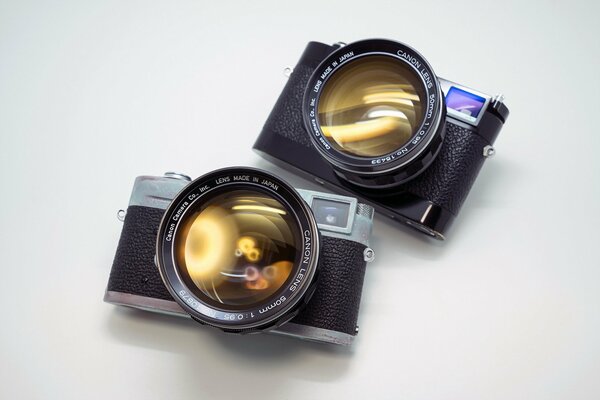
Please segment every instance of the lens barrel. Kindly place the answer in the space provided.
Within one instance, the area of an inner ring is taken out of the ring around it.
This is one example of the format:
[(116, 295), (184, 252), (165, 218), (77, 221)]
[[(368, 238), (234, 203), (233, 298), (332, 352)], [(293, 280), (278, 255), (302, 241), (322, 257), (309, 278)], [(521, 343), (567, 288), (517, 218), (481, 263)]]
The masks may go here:
[(291, 186), (267, 172), (247, 167), (235, 167), (214, 171), (193, 181), (178, 194), (165, 212), (159, 228), (156, 251), (159, 271), (165, 285), (176, 302), (197, 321), (229, 331), (238, 332), (262, 330), (274, 327), (294, 317), (313, 292), (316, 284), (319, 246), (319, 235), (316, 222), (309, 207)]
[(445, 108), (441, 88), (434, 72), (425, 59), (411, 47), (398, 42), (381, 39), (372, 39), (349, 44), (338, 49), (325, 58), (315, 70), (308, 82), (303, 101), (304, 123), (313, 144), (320, 153), (334, 168), (337, 174), (351, 183), (366, 188), (385, 188), (401, 184), (417, 176), (434, 160), (441, 147), (445, 131)]

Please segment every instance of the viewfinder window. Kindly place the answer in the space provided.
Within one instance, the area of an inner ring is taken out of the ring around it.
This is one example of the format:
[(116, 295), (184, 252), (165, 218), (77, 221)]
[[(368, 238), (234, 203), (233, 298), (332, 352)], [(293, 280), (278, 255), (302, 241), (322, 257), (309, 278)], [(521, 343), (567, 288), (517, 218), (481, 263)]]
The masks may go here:
[(347, 228), (350, 209), (350, 204), (348, 203), (318, 198), (314, 198), (312, 204), (312, 209), (316, 220), (318, 224), (342, 228)]
[(448, 109), (453, 110), (461, 114), (460, 116), (471, 122), (475, 122), (485, 104), (486, 99), (470, 92), (452, 86), (449, 90), (446, 96), (446, 105)]

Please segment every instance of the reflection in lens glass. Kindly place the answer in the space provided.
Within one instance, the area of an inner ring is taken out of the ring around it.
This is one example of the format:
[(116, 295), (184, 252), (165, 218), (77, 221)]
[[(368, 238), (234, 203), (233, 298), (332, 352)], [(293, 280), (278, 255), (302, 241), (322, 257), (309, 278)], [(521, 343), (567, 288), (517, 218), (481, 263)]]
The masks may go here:
[(274, 294), (284, 285), (290, 274), (296, 259), (299, 228), (295, 219), (279, 201), (262, 193), (244, 190), (235, 190), (216, 196), (204, 203), (200, 209), (186, 217), (175, 239), (176, 256), (178, 267), (182, 276), (213, 301), (226, 306), (247, 306), (263, 300)]
[(401, 147), (410, 140), (423, 121), (424, 111), (425, 89), (421, 80), (413, 69), (400, 60), (387, 56), (366, 56), (350, 62), (334, 73), (324, 86), (318, 105), (318, 116), (321, 129), (324, 135), (337, 150), (356, 156), (371, 157), (384, 155)]

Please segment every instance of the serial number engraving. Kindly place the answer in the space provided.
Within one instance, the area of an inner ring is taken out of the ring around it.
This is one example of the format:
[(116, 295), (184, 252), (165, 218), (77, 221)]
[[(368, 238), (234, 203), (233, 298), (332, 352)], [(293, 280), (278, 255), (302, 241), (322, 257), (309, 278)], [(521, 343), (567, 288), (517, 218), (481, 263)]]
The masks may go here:
[(202, 307), (202, 304), (184, 290), (180, 290), (178, 293), (181, 297), (182, 300), (192, 308), (209, 316), (209, 317), (216, 318), (217, 315), (215, 311), (206, 307)]

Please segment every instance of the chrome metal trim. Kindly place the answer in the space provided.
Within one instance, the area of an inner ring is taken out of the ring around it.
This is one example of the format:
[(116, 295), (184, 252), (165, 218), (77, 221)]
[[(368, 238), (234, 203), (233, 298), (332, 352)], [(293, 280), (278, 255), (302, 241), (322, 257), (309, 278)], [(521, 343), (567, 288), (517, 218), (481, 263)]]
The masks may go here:
[[(404, 221), (406, 225), (407, 225), (418, 230), (439, 240), (445, 240), (445, 238), (443, 234), (428, 227), (419, 222), (413, 221), (409, 219), (408, 219)], [(428, 212), (427, 210), (426, 213)]]
[(173, 179), (177, 179), (182, 180), (187, 182), (191, 182), (192, 179), (187, 175), (181, 173), (173, 172), (166, 172), (165, 174), (164, 172), (164, 177)]
[(483, 155), (485, 158), (489, 158), (493, 157), (496, 153), (495, 149), (494, 147), (490, 145), (486, 145), (483, 149)]
[(362, 215), (366, 217), (367, 218), (372, 220), (374, 215), (374, 208), (371, 206), (364, 203), (358, 203), (357, 206), (356, 212), (358, 215)]
[(370, 247), (366, 247), (363, 253), (364, 261), (368, 263), (374, 261), (375, 257), (375, 253)]
[(497, 94), (493, 97), (492, 102), (493, 106), (496, 107), (501, 103), (503, 103), (505, 99), (505, 96), (502, 94)]
[[(329, 193), (299, 189), (295, 189), (312, 210), (312, 199), (317, 198), (331, 200), (351, 204), (351, 208), (349, 212), (349, 221), (346, 228), (339, 228), (318, 224), (318, 228), (322, 235), (355, 241), (368, 247), (372, 230), (374, 211), (372, 206), (358, 202), (357, 198)], [(140, 176), (136, 178), (128, 206), (138, 206), (151, 207), (165, 210), (176, 196), (189, 182), (182, 178), (147, 176)]]
[(318, 224), (319, 230), (323, 236), (328, 236), (357, 242), (369, 247), (369, 240), (371, 235), (373, 223), (374, 210), (372, 206), (363, 203), (359, 203), (356, 198), (329, 193), (300, 189), (295, 189), (309, 205), (312, 210), (312, 202), (315, 198), (335, 201), (350, 204), (349, 219), (345, 228), (333, 227), (323, 224)]
[[(190, 316), (174, 301), (153, 298), (145, 296), (130, 294), (107, 290), (104, 297), (104, 301), (111, 304), (136, 308), (142, 310), (174, 316), (190, 318)], [(287, 336), (320, 343), (335, 344), (347, 346), (352, 344), (354, 340), (354, 336), (345, 333), (292, 323), (288, 322), (275, 329), (264, 332), (266, 333)]]
[(138, 176), (135, 181), (128, 206), (141, 206), (162, 209), (166, 209), (173, 199), (189, 182), (182, 178), (177, 178), (162, 176), (163, 177), (151, 176)]
[(309, 341), (321, 343), (335, 344), (339, 345), (348, 346), (353, 343), (355, 336), (340, 332), (304, 325), (289, 322), (280, 326), (276, 329), (267, 332), (273, 334), (287, 336)]
[(315, 199), (328, 200), (340, 203), (349, 204), (348, 218), (344, 227), (340, 227), (319, 223), (317, 224), (320, 230), (325, 230), (331, 232), (335, 232), (347, 234), (350, 234), (352, 231), (354, 219), (358, 202), (356, 198), (315, 191), (300, 189), (296, 189), (312, 210), (313, 208), (313, 203)]
[(169, 300), (158, 299), (150, 297), (106, 290), (104, 298), (104, 301), (111, 304), (136, 308), (143, 310), (176, 316), (185, 317), (190, 317), (176, 302)]

